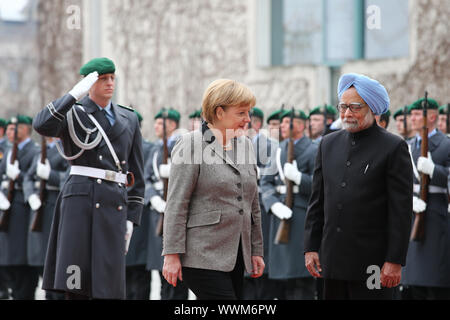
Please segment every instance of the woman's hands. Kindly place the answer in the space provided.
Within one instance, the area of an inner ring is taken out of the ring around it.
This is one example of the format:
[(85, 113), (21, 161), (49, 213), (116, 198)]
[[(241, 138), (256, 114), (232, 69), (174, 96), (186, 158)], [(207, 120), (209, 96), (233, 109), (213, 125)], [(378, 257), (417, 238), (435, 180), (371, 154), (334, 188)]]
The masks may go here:
[(167, 282), (175, 287), (176, 287), (178, 278), (181, 282), (182, 280), (182, 268), (179, 256), (178, 254), (168, 254), (164, 256), (164, 263), (162, 273)]

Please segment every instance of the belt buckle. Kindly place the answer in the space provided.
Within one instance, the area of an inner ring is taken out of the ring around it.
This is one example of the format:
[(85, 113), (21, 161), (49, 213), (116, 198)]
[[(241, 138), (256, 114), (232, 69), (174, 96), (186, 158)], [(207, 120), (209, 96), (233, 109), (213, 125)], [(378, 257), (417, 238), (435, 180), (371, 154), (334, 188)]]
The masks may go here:
[(105, 170), (105, 180), (112, 181), (114, 182), (116, 179), (116, 172), (108, 170)]

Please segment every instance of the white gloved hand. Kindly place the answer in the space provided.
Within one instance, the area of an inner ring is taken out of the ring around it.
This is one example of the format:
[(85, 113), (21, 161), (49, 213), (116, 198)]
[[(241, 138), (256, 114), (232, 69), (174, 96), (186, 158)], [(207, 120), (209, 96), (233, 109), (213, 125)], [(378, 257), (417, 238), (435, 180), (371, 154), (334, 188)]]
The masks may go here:
[(8, 160), (7, 165), (7, 176), (12, 180), (16, 180), (20, 173), (19, 165), (18, 160), (15, 160), (14, 164), (12, 165)]
[(450, 213), (450, 204), (449, 202), (448, 209), (448, 213)]
[(425, 202), (419, 198), (415, 196), (413, 196), (413, 211), (417, 213), (420, 213), (425, 211), (427, 206), (426, 202)]
[(257, 165), (256, 167), (257, 171), (257, 180), (260, 180), (260, 169)]
[(48, 180), (50, 175), (51, 169), (48, 159), (46, 159), (45, 162), (45, 164), (42, 164), (40, 160), (38, 161), (37, 166), (36, 173), (38, 177), (44, 180)]
[(0, 194), (0, 210), (4, 211), (9, 209), (10, 207), (10, 203), (9, 201), (6, 197), (1, 191)]
[(169, 178), (170, 173), (171, 165), (170, 163), (166, 164), (161, 164), (159, 167), (159, 173), (161, 178)]
[(434, 162), (432, 160), (430, 152), (428, 152), (428, 156), (427, 158), (423, 157), (419, 157), (418, 159), (417, 166), (417, 170), (423, 173), (428, 175), (432, 178), (435, 166)]
[(9, 180), (3, 180), (1, 183), (1, 189), (3, 190), (7, 190), (9, 187)]
[(272, 213), (280, 219), (287, 219), (291, 218), (292, 214), (292, 210), (288, 207), (280, 202), (277, 202), (273, 204), (270, 209), (271, 209)]
[(34, 211), (38, 210), (41, 206), (42, 204), (40, 199), (37, 194), (33, 194), (29, 196), (28, 201), (29, 204), (31, 209)]
[(284, 174), (286, 178), (292, 181), (297, 185), (300, 185), (301, 181), (302, 174), (298, 169), (296, 160), (294, 160), (292, 164), (288, 162), (285, 163), (283, 168)]
[(125, 242), (126, 240), (125, 247), (125, 255), (128, 251), (130, 242), (133, 231), (133, 222), (132, 222), (128, 220), (126, 222), (126, 227)]
[(98, 80), (98, 76), (99, 76), (97, 71), (95, 71), (85, 76), (81, 81), (77, 83), (69, 93), (71, 95), (77, 100), (81, 99), (83, 97), (87, 94), (94, 83)]
[(151, 205), (156, 211), (160, 213), (164, 213), (165, 207), (166, 207), (166, 203), (161, 197), (156, 195), (157, 196), (153, 196), (150, 200)]

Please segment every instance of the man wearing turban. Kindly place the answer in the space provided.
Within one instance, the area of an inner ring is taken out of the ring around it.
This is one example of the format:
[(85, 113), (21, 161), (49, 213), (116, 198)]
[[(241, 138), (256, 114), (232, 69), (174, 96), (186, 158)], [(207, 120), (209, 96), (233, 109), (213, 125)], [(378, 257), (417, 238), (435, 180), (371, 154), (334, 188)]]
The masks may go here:
[(412, 166), (406, 142), (377, 125), (375, 116), (387, 112), (389, 105), (389, 97), (385, 88), (377, 81), (359, 74), (346, 74), (341, 77), (338, 85), (339, 111), (343, 129), (325, 136), (320, 143), (315, 165), (311, 198), (308, 207), (305, 223), (304, 249), (306, 267), (313, 276), (324, 278), (324, 299), (392, 299), (393, 288), (400, 283), (401, 267), (405, 264), (411, 224), (412, 200)]

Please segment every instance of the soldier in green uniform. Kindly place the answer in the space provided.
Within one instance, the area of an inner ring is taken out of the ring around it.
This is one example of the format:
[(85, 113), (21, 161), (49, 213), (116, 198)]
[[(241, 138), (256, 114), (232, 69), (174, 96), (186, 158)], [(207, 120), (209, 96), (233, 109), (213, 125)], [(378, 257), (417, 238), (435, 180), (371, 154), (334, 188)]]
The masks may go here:
[(449, 115), (450, 113), (450, 104), (446, 104), (448, 105), (444, 105), (440, 106), (439, 111), (438, 127), (439, 131), (440, 131), (450, 137), (449, 130), (447, 127), (448, 120), (447, 122), (448, 113)]
[(317, 106), (310, 112), (308, 117), (311, 135), (309, 138), (315, 143), (319, 143), (324, 135), (330, 132), (330, 126), (335, 119), (337, 114), (336, 110), (333, 106), (327, 105), (325, 106)]
[[(409, 106), (405, 106), (405, 107), (399, 109), (393, 114), (393, 118), (394, 118), (397, 131), (398, 135), (399, 134), (408, 142), (415, 137), (415, 132), (412, 128), (411, 121), (411, 110)], [(406, 121), (406, 129), (405, 127), (405, 123)], [(405, 121), (405, 116), (406, 116), (406, 120)]]
[(269, 139), (270, 138), (276, 141), (281, 141), (282, 139), (280, 132), (280, 126), (281, 122), (280, 117), (284, 110), (281, 109), (273, 111), (271, 114), (270, 113), (266, 121), (268, 126), (269, 135)]

